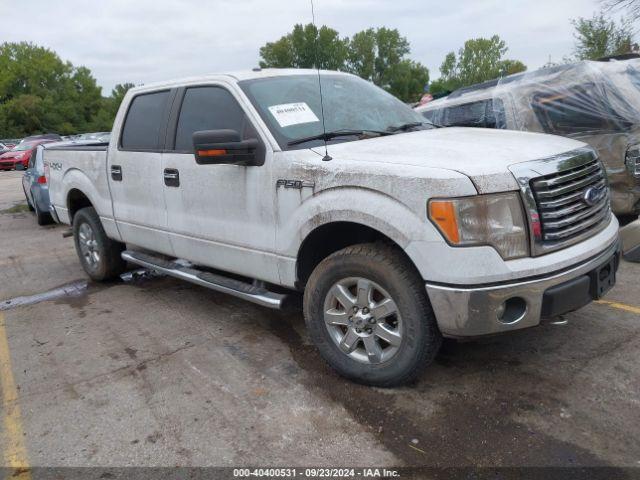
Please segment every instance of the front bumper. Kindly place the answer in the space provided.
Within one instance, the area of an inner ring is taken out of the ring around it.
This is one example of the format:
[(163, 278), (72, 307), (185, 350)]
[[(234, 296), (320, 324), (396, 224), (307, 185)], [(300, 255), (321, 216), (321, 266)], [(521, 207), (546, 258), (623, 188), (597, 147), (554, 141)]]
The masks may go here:
[[(604, 266), (611, 265), (615, 271), (619, 263), (620, 243), (617, 239), (603, 251), (591, 259), (562, 271), (536, 278), (496, 285), (468, 287), (426, 284), (427, 291), (442, 334), (451, 337), (480, 336), (505, 332), (540, 325), (541, 318), (555, 316), (575, 310), (585, 305), (599, 296), (596, 291), (594, 273)], [(615, 273), (611, 280), (615, 281)]]

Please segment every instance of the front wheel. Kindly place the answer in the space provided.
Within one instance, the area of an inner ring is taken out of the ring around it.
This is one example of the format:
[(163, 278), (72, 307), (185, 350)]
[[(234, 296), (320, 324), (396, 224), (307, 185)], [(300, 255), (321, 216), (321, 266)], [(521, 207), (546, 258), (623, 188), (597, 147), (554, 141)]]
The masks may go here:
[(73, 219), (73, 233), (76, 250), (83, 268), (90, 278), (97, 281), (105, 281), (115, 278), (125, 271), (126, 263), (121, 257), (121, 253), (124, 249), (124, 245), (107, 237), (98, 215), (92, 206), (78, 210)]
[(420, 275), (402, 252), (393, 247), (381, 244), (363, 244), (346, 248), (329, 256), (318, 265), (312, 274), (305, 289), (304, 304), (305, 320), (312, 339), (325, 360), (342, 375), (357, 382), (374, 386), (389, 387), (404, 384), (414, 379), (434, 358), (441, 344), (442, 339)]

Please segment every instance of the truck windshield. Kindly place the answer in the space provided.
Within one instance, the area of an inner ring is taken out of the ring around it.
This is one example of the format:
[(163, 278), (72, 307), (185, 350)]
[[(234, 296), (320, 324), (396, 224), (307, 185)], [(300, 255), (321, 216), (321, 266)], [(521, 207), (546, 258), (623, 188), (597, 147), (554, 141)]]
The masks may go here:
[[(292, 149), (307, 148), (323, 144), (323, 140), (315, 140), (293, 145), (287, 143), (303, 138), (312, 137), (323, 133), (318, 76), (314, 74), (302, 74), (241, 81), (239, 84), (267, 125), (282, 149)], [(393, 96), (372, 84), (355, 76), (335, 74), (321, 74), (321, 80), (326, 132), (353, 131), (379, 132), (393, 131), (399, 127), (424, 122), (424, 118)], [(342, 142), (358, 140), (362, 136), (352, 135), (335, 138), (330, 142)]]

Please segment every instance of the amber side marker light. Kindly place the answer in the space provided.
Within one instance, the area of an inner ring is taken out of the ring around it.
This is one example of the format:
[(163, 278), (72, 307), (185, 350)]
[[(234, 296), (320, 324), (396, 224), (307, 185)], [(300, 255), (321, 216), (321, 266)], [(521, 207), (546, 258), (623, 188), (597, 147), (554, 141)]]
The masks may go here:
[(228, 150), (224, 149), (213, 149), (211, 150), (200, 150), (197, 152), (199, 156), (204, 157), (212, 157), (226, 155)]
[(437, 200), (429, 202), (429, 218), (437, 225), (441, 232), (447, 239), (450, 243), (457, 244), (460, 242), (459, 232), (454, 205), (452, 201), (444, 201)]

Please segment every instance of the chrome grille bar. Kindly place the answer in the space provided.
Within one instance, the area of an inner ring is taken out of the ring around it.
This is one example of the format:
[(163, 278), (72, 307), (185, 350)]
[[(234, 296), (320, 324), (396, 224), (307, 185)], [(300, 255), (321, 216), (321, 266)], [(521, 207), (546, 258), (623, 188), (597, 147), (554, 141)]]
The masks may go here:
[(553, 198), (567, 193), (574, 192), (579, 189), (590, 185), (599, 180), (603, 179), (603, 172), (600, 170), (595, 173), (579, 180), (563, 185), (554, 189), (542, 190), (534, 181), (534, 189), (538, 198), (544, 199), (545, 198)]
[(577, 214), (567, 216), (559, 220), (554, 221), (550, 221), (544, 222), (544, 228), (548, 230), (555, 229), (567, 227), (583, 219), (593, 215), (595, 213), (607, 207), (607, 203), (604, 202), (599, 205), (593, 208), (588, 208), (584, 211)]
[(515, 164), (510, 167), (520, 187), (528, 216), (531, 235), (531, 247), (533, 256), (540, 255), (567, 247), (594, 235), (603, 229), (608, 225), (611, 214), (608, 188), (605, 171), (594, 150), (588, 146), (570, 152), (546, 159)]
[(545, 234), (545, 239), (552, 240), (562, 239), (582, 232), (596, 225), (606, 218), (608, 218), (610, 214), (609, 207), (601, 209), (597, 215), (563, 230), (560, 230), (556, 232), (552, 232)]
[(599, 164), (592, 164), (566, 174), (559, 174), (556, 176), (547, 180), (536, 180), (535, 183), (537, 187), (549, 187), (565, 183), (574, 180), (578, 179), (588, 174), (599, 170)]
[[(581, 191), (577, 191), (566, 196), (551, 200), (539, 200), (538, 205), (543, 209), (554, 208), (573, 202), (578, 199), (582, 198), (583, 192)], [(604, 179), (593, 185), (597, 188), (607, 186)]]

